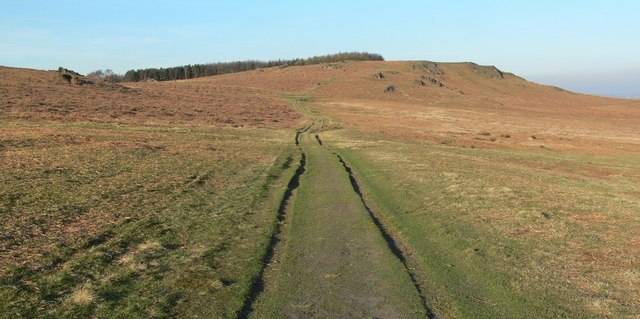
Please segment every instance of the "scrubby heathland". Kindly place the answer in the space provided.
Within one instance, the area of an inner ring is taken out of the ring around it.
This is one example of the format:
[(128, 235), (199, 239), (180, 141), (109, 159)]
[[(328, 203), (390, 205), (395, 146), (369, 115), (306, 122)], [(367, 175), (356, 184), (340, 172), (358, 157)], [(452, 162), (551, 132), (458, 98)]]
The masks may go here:
[(288, 63), (289, 67), (249, 67), (246, 71), (199, 78), (165, 76), (156, 80), (182, 79), (178, 81), (112, 83), (96, 77), (85, 77), (63, 69), (53, 72), (0, 67), (0, 317), (198, 317), (243, 318), (297, 317), (496, 318), (560, 317), (579, 318), (635, 318), (640, 308), (640, 275), (637, 269), (640, 235), (640, 102), (577, 94), (532, 83), (495, 67), (471, 63), (389, 62), (373, 56), (365, 60), (346, 58)]

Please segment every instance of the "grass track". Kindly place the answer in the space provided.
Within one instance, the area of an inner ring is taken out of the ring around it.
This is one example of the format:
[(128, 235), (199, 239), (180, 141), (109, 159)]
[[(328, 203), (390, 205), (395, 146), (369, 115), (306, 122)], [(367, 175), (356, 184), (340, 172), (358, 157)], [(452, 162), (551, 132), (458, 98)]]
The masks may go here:
[(419, 295), (399, 260), (393, 255), (350, 183), (349, 176), (334, 154), (319, 144), (314, 135), (305, 133), (301, 137), (301, 146), (307, 157), (307, 171), (302, 177), (291, 208), (286, 242), (276, 255), (276, 261), (266, 273), (266, 290), (258, 299), (251, 317), (258, 318), (287, 317), (368, 317), (372, 316), (390, 318), (423, 318), (427, 315)]

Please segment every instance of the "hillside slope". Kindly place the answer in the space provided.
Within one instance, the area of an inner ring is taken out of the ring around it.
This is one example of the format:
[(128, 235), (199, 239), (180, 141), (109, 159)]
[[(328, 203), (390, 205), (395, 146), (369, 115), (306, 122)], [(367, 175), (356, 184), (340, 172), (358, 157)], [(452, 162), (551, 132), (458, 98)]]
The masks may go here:
[(455, 318), (523, 318), (527, 317), (634, 318), (640, 306), (637, 287), (640, 282), (635, 269), (640, 228), (638, 188), (640, 184), (640, 101), (608, 98), (571, 93), (557, 88), (535, 84), (499, 70), (470, 63), (388, 62), (365, 62), (266, 70), (199, 80), (214, 85), (239, 85), (283, 92), (307, 105), (305, 109), (310, 116), (321, 117), (323, 128), (318, 133), (325, 145), (346, 159), (363, 186), (366, 199), (379, 212), (382, 222), (405, 248), (415, 263), (420, 284), (426, 287), (428, 303), (440, 316)]
[(291, 109), (286, 102), (279, 97), (248, 87), (212, 86), (189, 82), (157, 82), (139, 86), (125, 86), (114, 84), (91, 78), (81, 77), (72, 81), (65, 79), (61, 73), (35, 70), (0, 67), (0, 119), (38, 121), (114, 123), (152, 125), (236, 126), (263, 127), (294, 127), (300, 119), (300, 115)]
[[(536, 84), (491, 66), (482, 66), (472, 63), (417, 62), (352, 62), (298, 67), (276, 68), (199, 79), (194, 81), (203, 85), (244, 87), (309, 96), (326, 112), (338, 119), (341, 123), (367, 131), (383, 130), (399, 136), (408, 136), (461, 146), (506, 147), (526, 148), (541, 145), (536, 139), (543, 138), (547, 146), (574, 151), (597, 152), (637, 151), (640, 140), (636, 130), (640, 125), (640, 100), (626, 100), (571, 93), (558, 88)], [(487, 132), (514, 137), (486, 144), (478, 134)], [(394, 88), (393, 92), (384, 92), (390, 85)]]
[[(0, 67), (0, 238), (0, 317), (248, 317), (273, 314), (330, 316), (335, 313), (408, 314), (447, 318), (636, 318), (640, 303), (637, 257), (640, 253), (640, 102), (577, 94), (530, 82), (492, 67), (472, 63), (398, 62), (350, 62), (266, 69), (183, 81), (110, 84), (65, 73)], [(344, 282), (361, 282), (365, 273), (377, 287), (343, 287)], [(356, 230), (346, 216), (365, 226)], [(384, 265), (402, 280), (390, 279)]]

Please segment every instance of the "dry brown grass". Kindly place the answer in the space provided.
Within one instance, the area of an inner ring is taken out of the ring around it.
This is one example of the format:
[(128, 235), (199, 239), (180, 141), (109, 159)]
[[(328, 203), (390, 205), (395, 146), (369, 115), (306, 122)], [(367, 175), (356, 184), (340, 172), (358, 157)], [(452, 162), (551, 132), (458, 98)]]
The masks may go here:
[(24, 69), (0, 67), (0, 119), (15, 120), (69, 122), (75, 121), (143, 125), (168, 125), (289, 128), (297, 125), (301, 117), (294, 111), (278, 95), (249, 87), (201, 85), (192, 81), (153, 83), (136, 83), (119, 85), (102, 82), (92, 84), (76, 85), (61, 81), (58, 73)]
[(84, 287), (84, 286), (76, 290), (69, 296), (68, 301), (69, 302), (75, 305), (81, 305), (88, 304), (94, 301), (95, 297), (91, 291), (89, 287)]

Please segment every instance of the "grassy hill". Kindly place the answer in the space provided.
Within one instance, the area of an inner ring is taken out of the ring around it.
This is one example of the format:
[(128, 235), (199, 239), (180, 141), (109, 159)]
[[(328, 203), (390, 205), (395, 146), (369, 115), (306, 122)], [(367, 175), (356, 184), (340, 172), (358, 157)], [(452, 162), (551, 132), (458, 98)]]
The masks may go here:
[[(349, 167), (361, 190), (362, 199), (376, 215), (381, 227), (395, 242), (431, 313), (443, 318), (550, 317), (634, 318), (640, 308), (640, 274), (637, 269), (640, 235), (640, 101), (583, 95), (533, 83), (491, 66), (463, 63), (370, 61), (279, 67), (187, 80), (163, 82), (110, 83), (51, 72), (0, 67), (0, 317), (238, 317), (265, 314), (327, 314), (320, 301), (297, 301), (294, 312), (280, 308), (282, 297), (278, 289), (290, 284), (281, 272), (298, 267), (295, 250), (310, 247), (288, 241), (315, 230), (301, 208), (315, 206), (314, 185), (304, 183), (323, 173), (307, 171), (292, 199), (284, 226), (278, 212), (303, 153), (314, 167), (340, 167), (326, 163), (335, 153)], [(258, 279), (266, 283), (264, 296), (254, 290)], [(256, 294), (255, 312), (246, 312)], [(349, 272), (329, 274), (347, 276)]]

